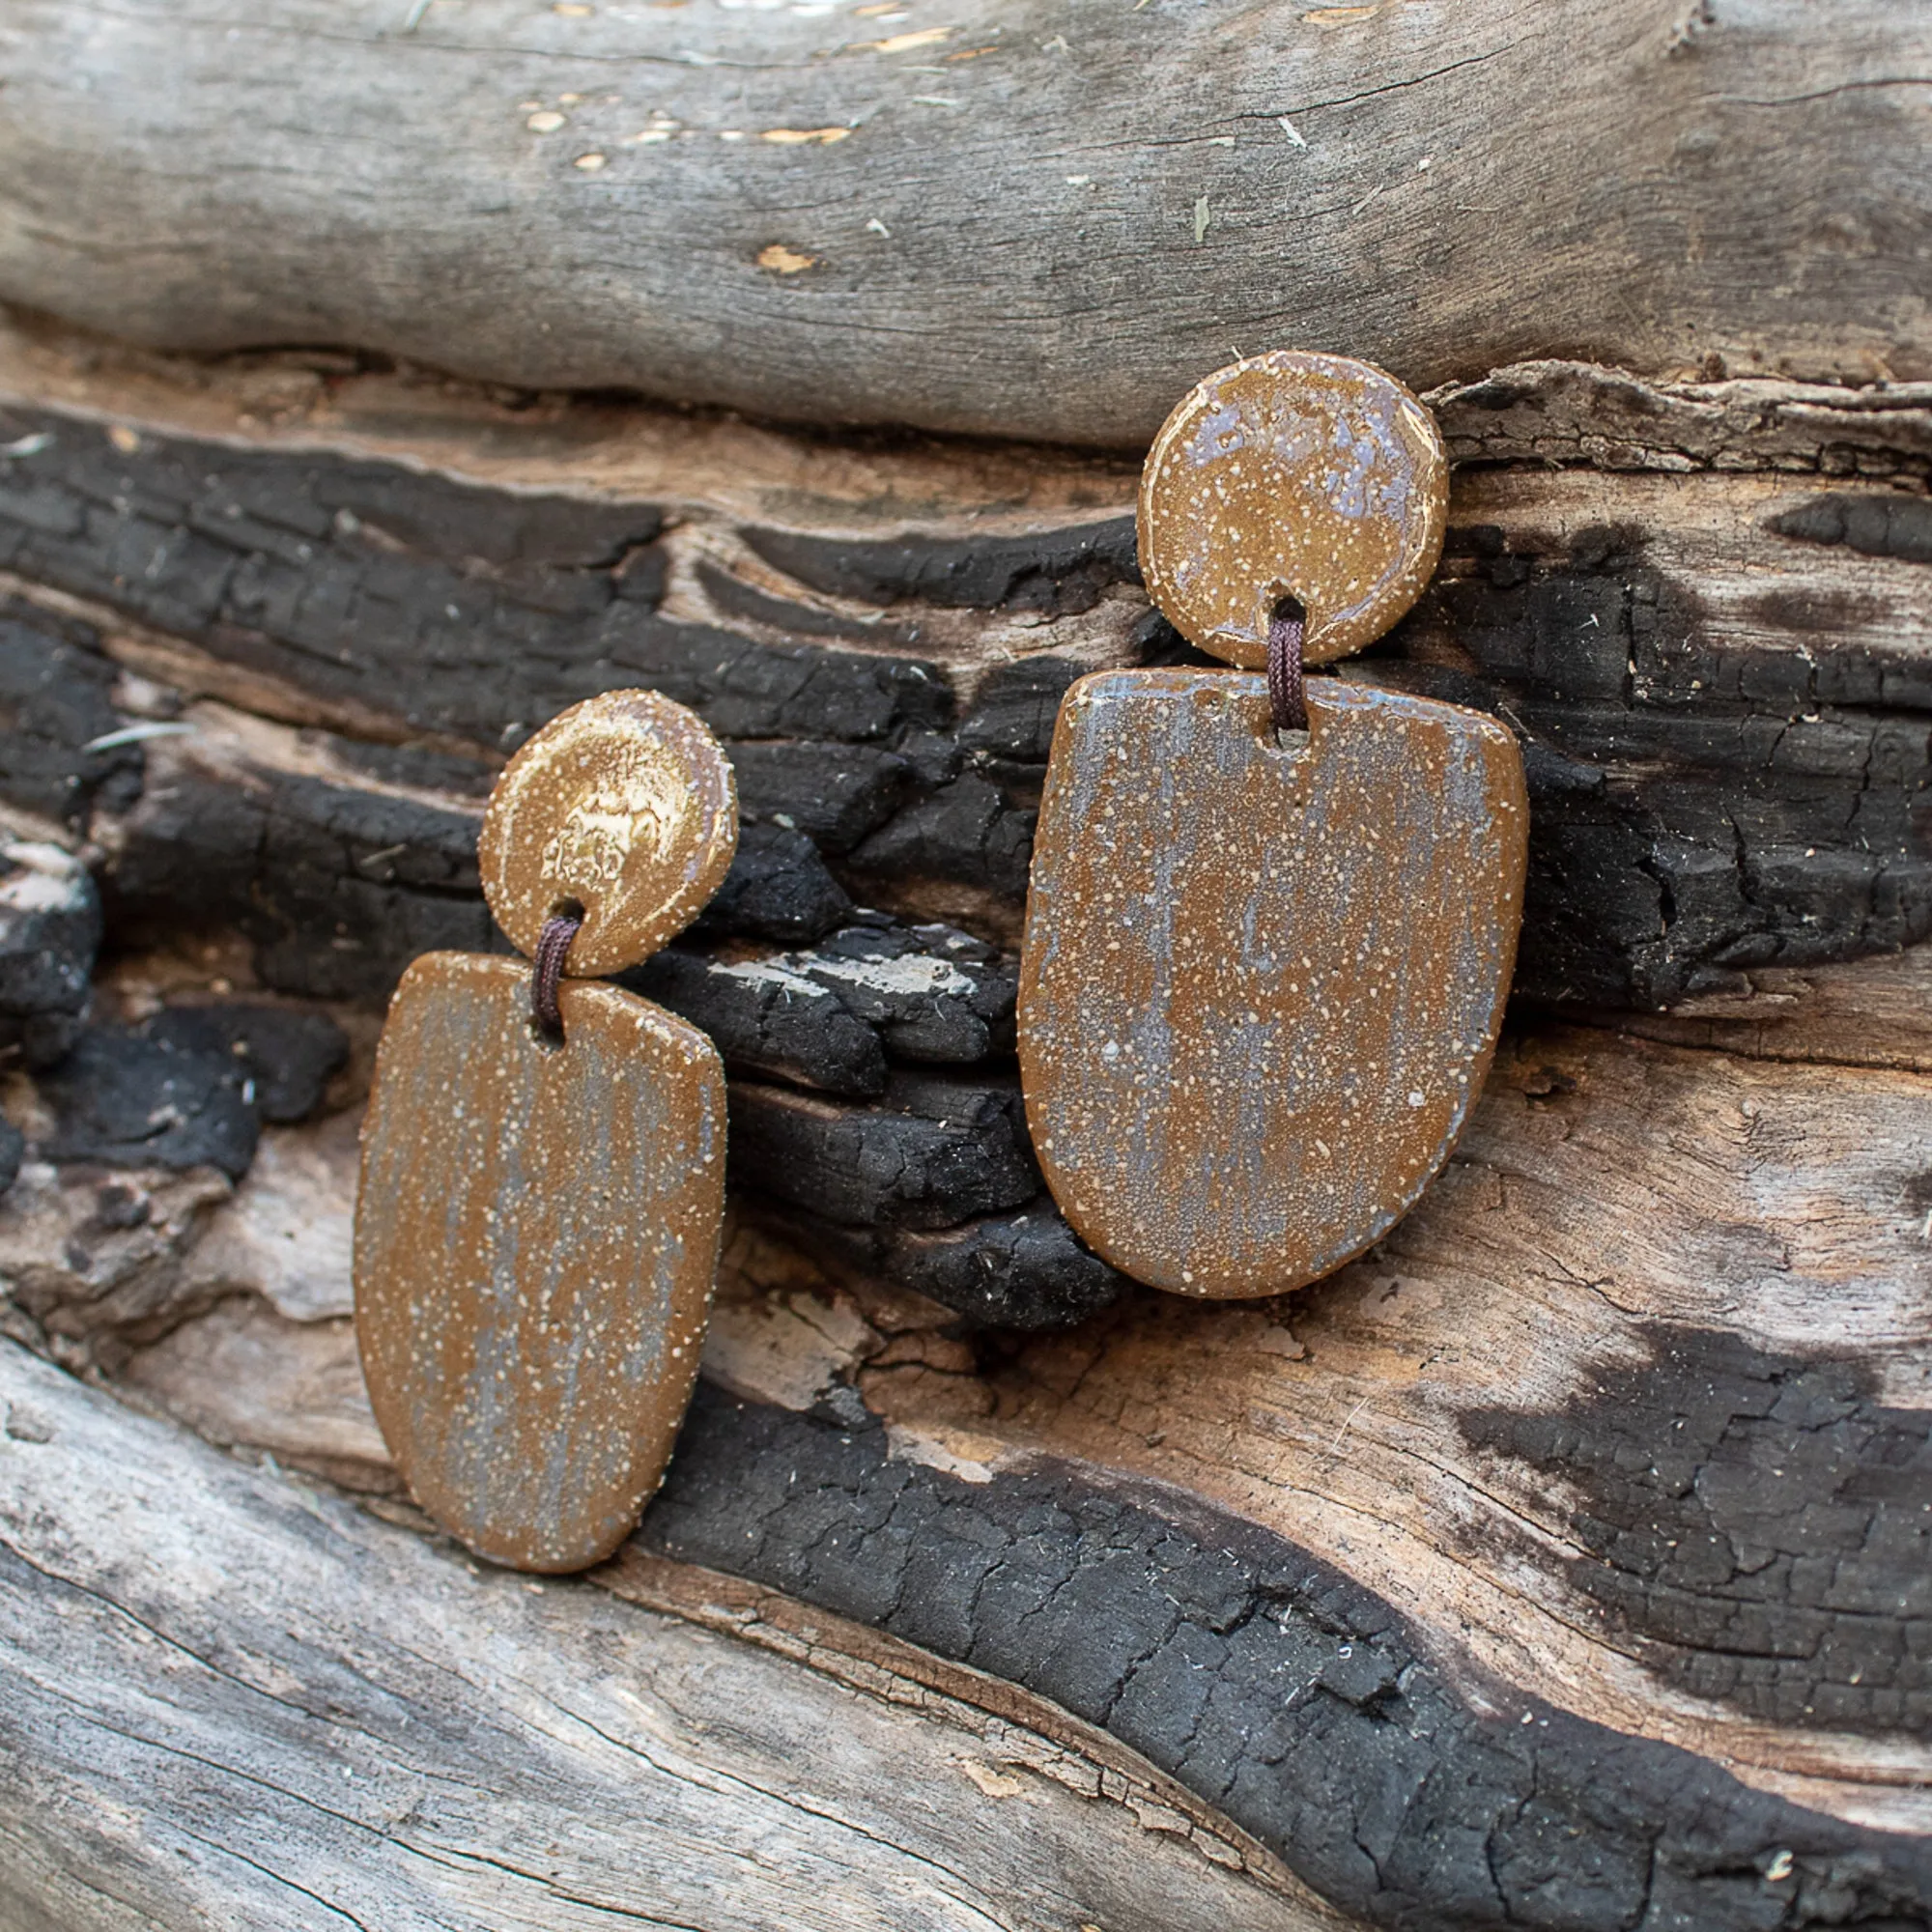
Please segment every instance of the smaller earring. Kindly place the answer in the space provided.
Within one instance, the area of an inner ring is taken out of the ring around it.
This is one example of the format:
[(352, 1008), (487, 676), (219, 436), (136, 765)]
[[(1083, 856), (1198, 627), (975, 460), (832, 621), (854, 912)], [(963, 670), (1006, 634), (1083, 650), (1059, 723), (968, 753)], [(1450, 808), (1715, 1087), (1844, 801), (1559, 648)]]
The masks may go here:
[(416, 1502), (477, 1554), (516, 1569), (561, 1574), (601, 1561), (629, 1534), (660, 1481), (696, 1378), (715, 1272), (724, 1200), (726, 1087), (718, 1054), (704, 1034), (649, 1002), (593, 978), (641, 962), (693, 920), (721, 884), (736, 850), (734, 774), (713, 735), (695, 715), (651, 691), (611, 692), (566, 710), (520, 749), (493, 789), (478, 847), (485, 895), (497, 923), (526, 958), (445, 952), (419, 957), (405, 974), (388, 1010), (364, 1125), (353, 1260), (357, 1335), (370, 1398), (382, 1432)]

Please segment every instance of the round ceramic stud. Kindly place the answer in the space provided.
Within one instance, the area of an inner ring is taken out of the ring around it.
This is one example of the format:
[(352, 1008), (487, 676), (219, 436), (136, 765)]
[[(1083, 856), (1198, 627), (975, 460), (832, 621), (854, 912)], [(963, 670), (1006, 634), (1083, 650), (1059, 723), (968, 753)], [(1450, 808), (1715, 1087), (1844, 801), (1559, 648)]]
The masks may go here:
[(1436, 565), (1443, 539), (1447, 494), (1447, 457), (1433, 416), (1409, 390), (1371, 364), (1341, 356), (1280, 350), (1233, 364), (1205, 380), (1178, 406), (1157, 435), (1144, 468), (1139, 501), (1139, 551), (1145, 581), (1155, 604), (1189, 642), (1239, 668), (1265, 668), (1271, 616), (1283, 598), (1296, 599), (1305, 611), (1304, 662), (1321, 664), (1359, 650), (1388, 629), (1411, 605)]
[(484, 895), (500, 928), (525, 954), (533, 956), (547, 920), (582, 906), (582, 923), (569, 949), (567, 971), (574, 977), (600, 977), (641, 962), (690, 923), (718, 890), (735, 853), (738, 822), (734, 772), (709, 728), (686, 708), (651, 691), (608, 692), (563, 712), (526, 742), (507, 765), (491, 795), (478, 845)]

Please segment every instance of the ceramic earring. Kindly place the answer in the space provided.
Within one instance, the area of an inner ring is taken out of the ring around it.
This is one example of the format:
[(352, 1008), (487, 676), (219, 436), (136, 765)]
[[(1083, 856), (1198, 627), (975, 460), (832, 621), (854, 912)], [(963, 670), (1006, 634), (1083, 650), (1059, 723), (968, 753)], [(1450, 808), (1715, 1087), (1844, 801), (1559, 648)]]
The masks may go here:
[(1241, 668), (1101, 671), (1072, 686), (1059, 717), (1037, 833), (1023, 956), (1018, 1045), (1031, 1132), (1050, 1189), (1076, 1232), (1122, 1271), (1160, 1288), (1208, 1297), (1270, 1295), (1315, 1281), (1364, 1251), (1404, 1214), (1447, 1158), (1487, 1073), (1513, 968), (1524, 875), (1527, 805), (1515, 737), (1486, 715), (1388, 690), (1299, 672), (1371, 643), (1408, 609), (1439, 557), (1446, 507), (1446, 456), (1433, 419), (1415, 397), (1380, 371), (1348, 358), (1280, 352), (1238, 363), (1207, 380), (1178, 407), (1151, 446), (1139, 493), (1139, 554), (1151, 598), (1189, 641)]
[(725, 1086), (717, 1052), (702, 1033), (648, 1002), (592, 978), (640, 962), (690, 922), (721, 884), (736, 847), (734, 774), (709, 730), (688, 711), (652, 692), (611, 692), (566, 711), (527, 742), (505, 768), (488, 805), (478, 851), (485, 893), (497, 923), (526, 958), (434, 952), (406, 972), (386, 1016), (365, 1124), (354, 1244), (357, 1333), (371, 1402), (398, 1466), (421, 1507), (480, 1555), (518, 1569), (567, 1573), (608, 1556), (634, 1525), (660, 1479), (694, 1383), (715, 1269), (724, 1199)]

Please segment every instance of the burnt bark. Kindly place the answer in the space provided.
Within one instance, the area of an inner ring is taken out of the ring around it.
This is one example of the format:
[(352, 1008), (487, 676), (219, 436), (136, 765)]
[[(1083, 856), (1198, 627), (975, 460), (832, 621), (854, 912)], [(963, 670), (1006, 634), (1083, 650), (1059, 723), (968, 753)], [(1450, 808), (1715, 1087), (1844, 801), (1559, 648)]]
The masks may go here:
[(1922, 1922), (1932, 1912), (1932, 1851), (1826, 1819), (1752, 1791), (1681, 1749), (1609, 1733), (1512, 1686), (1460, 1684), (1427, 1658), (1396, 1610), (1302, 1550), (1224, 1514), (1051, 1461), (975, 1483), (888, 1458), (882, 1432), (750, 1406), (701, 1391), (641, 1540), (650, 1548), (753, 1578), (1029, 1688), (1122, 1739), (1272, 1846), (1321, 1894), (1375, 1924), (1431, 1931), (1527, 1923), (1573, 1932)]

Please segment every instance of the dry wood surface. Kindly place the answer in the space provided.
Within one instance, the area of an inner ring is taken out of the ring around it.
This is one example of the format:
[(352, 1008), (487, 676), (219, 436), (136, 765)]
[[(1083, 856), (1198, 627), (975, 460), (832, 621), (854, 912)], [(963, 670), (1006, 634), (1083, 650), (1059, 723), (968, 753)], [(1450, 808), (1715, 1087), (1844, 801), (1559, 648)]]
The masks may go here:
[(789, 419), (896, 424), (1111, 445), (1144, 444), (1178, 395), (1235, 354), (1295, 346), (1370, 357), (1419, 388), (1554, 352), (1664, 376), (1727, 361), (1735, 373), (1857, 383), (1932, 379), (1927, 274), (1932, 52), (1921, 9), (1879, 0), (1463, 0), (1325, 4), (957, 0), (875, 7), (592, 4), (592, 0), (14, 0), (0, 46), (0, 297), (157, 346), (209, 351), (320, 342), (381, 349), (519, 385), (623, 386)]
[(1148, 1767), (1049, 1711), (1037, 1733), (1019, 1697), (998, 1717), (900, 1667), (895, 1650), (839, 1628), (764, 1626), (756, 1596), (696, 1573), (635, 1562), (602, 1588), (482, 1569), (276, 1470), (242, 1468), (0, 1343), (0, 1444), (6, 1819), (0, 1828), (0, 1920), (12, 1927), (288, 1926), (590, 1928), (619, 1924), (850, 1929), (1059, 1928), (1098, 1915), (1108, 1926), (1313, 1932), (1339, 1921), (1300, 1895), (1267, 1859)]

